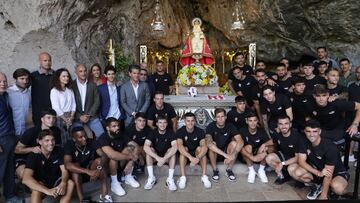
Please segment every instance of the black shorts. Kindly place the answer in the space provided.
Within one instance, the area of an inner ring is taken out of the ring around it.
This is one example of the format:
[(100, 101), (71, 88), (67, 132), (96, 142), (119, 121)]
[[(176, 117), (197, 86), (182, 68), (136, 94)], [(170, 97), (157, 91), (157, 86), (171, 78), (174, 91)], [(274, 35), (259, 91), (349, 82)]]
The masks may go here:
[(256, 155), (258, 153), (259, 147), (256, 148), (252, 147), (252, 155)]
[(342, 177), (347, 181), (349, 181), (350, 177), (350, 174), (346, 171), (340, 171), (342, 172), (338, 172), (334, 174), (333, 173), (333, 178), (337, 176), (341, 176)]
[(291, 156), (285, 154), (281, 151), (278, 151), (274, 153), (279, 157), (279, 158), (281, 161), (282, 162), (287, 160), (293, 157), (289, 157)]
[(43, 180), (39, 182), (42, 182), (44, 185), (45, 186), (50, 189), (55, 187), (60, 184), (61, 181), (61, 177), (57, 178), (53, 178), (49, 180)]
[(195, 157), (196, 155), (196, 149), (194, 150), (188, 150), (188, 152), (191, 156)]
[(26, 165), (26, 160), (21, 158), (17, 159), (15, 161), (15, 168), (16, 170), (19, 166), (23, 165)]

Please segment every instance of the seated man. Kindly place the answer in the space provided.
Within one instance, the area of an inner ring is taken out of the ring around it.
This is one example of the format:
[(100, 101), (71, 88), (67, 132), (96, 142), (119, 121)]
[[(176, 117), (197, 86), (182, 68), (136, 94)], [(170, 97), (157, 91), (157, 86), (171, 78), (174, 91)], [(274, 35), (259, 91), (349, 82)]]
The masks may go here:
[(41, 202), (44, 196), (50, 196), (54, 198), (60, 197), (60, 203), (67, 203), (71, 201), (71, 198), (74, 187), (73, 181), (69, 179), (69, 175), (63, 163), (63, 151), (59, 148), (55, 146), (55, 138), (53, 133), (50, 129), (45, 129), (40, 132), (38, 136), (38, 141), (40, 146), (38, 153), (33, 153), (29, 154), (23, 176), (22, 182), (32, 190), (31, 197), (31, 202)]
[(144, 171), (146, 154), (143, 148), (146, 138), (150, 132), (152, 130), (146, 124), (146, 118), (145, 114), (141, 112), (137, 112), (134, 117), (135, 119), (134, 124), (130, 124), (125, 130), (125, 135), (133, 141), (137, 143), (139, 151), (138, 152), (138, 158), (139, 158), (137, 162), (135, 162), (134, 171), (143, 173)]
[(91, 141), (91, 139), (87, 139), (87, 137), (83, 127), (74, 127), (72, 130), (72, 140), (68, 141), (64, 148), (64, 163), (66, 168), (71, 174), (72, 179), (75, 184), (78, 197), (81, 203), (84, 199), (82, 188), (82, 184), (86, 179), (91, 181), (99, 179), (101, 182), (101, 192), (99, 202), (112, 202), (112, 199), (110, 195), (108, 195), (108, 190), (106, 180), (106, 175), (105, 164), (107, 160), (106, 156), (104, 154), (100, 148), (98, 148), (96, 141)]
[(111, 191), (115, 193), (116, 195), (121, 196), (125, 195), (126, 193), (117, 178), (118, 167), (120, 161), (120, 166), (125, 166), (123, 170), (125, 177), (124, 176), (125, 183), (129, 185), (134, 188), (138, 188), (140, 185), (134, 178), (132, 174), (133, 168), (133, 162), (137, 160), (138, 156), (137, 152), (138, 150), (138, 146), (135, 142), (131, 141), (128, 137), (120, 133), (120, 122), (115, 118), (111, 117), (106, 120), (106, 128), (107, 132), (103, 134), (99, 137), (98, 143), (102, 150), (110, 160), (109, 161), (109, 166), (111, 181)]
[(257, 174), (260, 178), (261, 182), (265, 183), (269, 182), (265, 172), (265, 167), (266, 163), (265, 158), (267, 154), (268, 148), (271, 145), (273, 145), (272, 141), (267, 134), (264, 129), (257, 127), (258, 123), (258, 119), (256, 114), (250, 113), (247, 117), (247, 127), (242, 128), (240, 131), (241, 136), (245, 143), (245, 145), (242, 150), (241, 153), (249, 169), (248, 180), (249, 183), (254, 183), (256, 174), (254, 167), (254, 163), (260, 163), (260, 166), (258, 170)]
[(227, 114), (227, 122), (229, 122), (233, 124), (238, 130), (246, 126), (246, 117), (248, 113), (252, 112), (252, 110), (248, 107), (246, 105), (246, 101), (245, 97), (241, 96), (237, 96), (235, 99), (235, 107), (232, 108)]
[(348, 185), (348, 181), (350, 177), (349, 173), (346, 170), (341, 160), (340, 153), (337, 148), (336, 145), (329, 140), (320, 136), (321, 132), (320, 123), (314, 120), (310, 120), (305, 123), (305, 132), (307, 139), (304, 143), (301, 144), (297, 153), (299, 153), (298, 157), (298, 162), (289, 166), (288, 169), (290, 175), (295, 179), (301, 182), (310, 184), (311, 188), (311, 192), (306, 197), (311, 200), (315, 199), (320, 195), (319, 199), (328, 199), (328, 193), (330, 188), (335, 194), (340, 195), (344, 194)]
[(155, 122), (154, 122), (157, 116), (161, 114), (165, 115), (167, 117), (168, 127), (169, 128), (176, 132), (177, 128), (177, 122), (176, 113), (172, 105), (164, 102), (164, 94), (161, 92), (157, 91), (156, 93), (155, 91), (154, 100), (153, 98), (154, 103), (151, 105), (147, 111), (147, 123), (150, 128), (155, 129), (156, 127)]
[(197, 165), (200, 162), (202, 170), (202, 175), (201, 180), (206, 188), (211, 188), (211, 183), (206, 174), (207, 158), (206, 160), (207, 147), (205, 138), (205, 134), (203, 130), (195, 126), (196, 121), (195, 114), (189, 112), (184, 115), (185, 125), (176, 132), (177, 143), (180, 154), (179, 160), (180, 164), (180, 168), (181, 176), (178, 182), (179, 189), (185, 189), (186, 185), (185, 167), (188, 159), (190, 161), (190, 165), (193, 166)]
[(296, 129), (292, 129), (292, 124), (289, 117), (287, 115), (283, 115), (278, 118), (277, 127), (279, 131), (273, 134), (274, 144), (276, 144), (277, 151), (275, 153), (271, 153), (266, 156), (266, 163), (274, 169), (277, 174), (278, 178), (276, 179), (275, 184), (282, 184), (288, 180), (289, 180), (289, 175), (287, 171), (287, 166), (297, 162), (297, 157), (296, 150), (301, 138), (303, 137)]
[(213, 175), (212, 177), (213, 181), (218, 182), (219, 180), (219, 171), (217, 167), (217, 156), (220, 155), (225, 158), (224, 163), (226, 166), (226, 175), (230, 181), (235, 181), (236, 178), (232, 170), (232, 168), (240, 151), (244, 144), (242, 139), (239, 133), (236, 129), (234, 125), (230, 123), (226, 123), (226, 114), (225, 110), (221, 108), (217, 108), (215, 111), (215, 121), (209, 124), (206, 129), (206, 136), (208, 147), (211, 150), (208, 151), (211, 165), (213, 170)]
[(148, 178), (145, 184), (144, 189), (149, 190), (153, 187), (156, 182), (156, 178), (155, 178), (153, 170), (153, 165), (155, 161), (159, 167), (163, 166), (167, 162), (169, 165), (169, 174), (166, 180), (166, 184), (171, 192), (177, 190), (177, 187), (174, 181), (174, 171), (176, 162), (176, 158), (177, 146), (175, 135), (173, 131), (167, 128), (167, 119), (164, 115), (159, 115), (156, 119), (156, 124), (158, 128), (152, 131), (148, 136), (145, 141), (144, 148), (145, 153), (146, 151), (146, 162), (148, 174)]
[(18, 142), (15, 148), (15, 161), (16, 175), (21, 182), (28, 154), (33, 153), (41, 154), (40, 147), (38, 143), (38, 136), (41, 131), (46, 129), (50, 129), (52, 131), (55, 138), (55, 145), (60, 146), (62, 142), (61, 139), (61, 132), (59, 128), (55, 126), (56, 118), (56, 112), (51, 109), (45, 110), (41, 112), (41, 126), (39, 127), (35, 126), (26, 130), (23, 135)]

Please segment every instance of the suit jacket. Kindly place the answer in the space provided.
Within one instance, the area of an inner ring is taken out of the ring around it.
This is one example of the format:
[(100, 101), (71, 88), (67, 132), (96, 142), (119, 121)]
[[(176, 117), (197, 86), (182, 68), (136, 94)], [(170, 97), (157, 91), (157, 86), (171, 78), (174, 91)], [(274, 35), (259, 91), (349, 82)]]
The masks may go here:
[(75, 97), (76, 104), (76, 108), (75, 119), (79, 119), (81, 115), (88, 114), (92, 117), (90, 118), (96, 117), (99, 109), (100, 104), (100, 100), (98, 90), (96, 84), (88, 81), (87, 84), (86, 95), (85, 100), (84, 111), (82, 110), (82, 106), (80, 93), (78, 88), (76, 79), (75, 79), (72, 84)]
[(134, 112), (146, 112), (150, 104), (150, 93), (149, 88), (146, 82), (139, 82), (138, 93), (138, 99), (136, 99), (135, 93), (132, 86), (130, 80), (122, 85), (120, 92), (121, 105), (123, 109), (124, 109), (126, 113), (127, 119), (129, 119), (133, 116), (131, 114)]
[[(109, 112), (111, 103), (110, 100), (110, 96), (109, 92), (108, 85), (107, 83), (101, 84), (103, 85), (98, 86), (98, 90), (100, 98), (100, 117), (101, 119), (105, 119)], [(120, 95), (120, 91), (121, 87), (117, 85), (116, 90), (117, 88), (117, 93), (118, 103), (119, 109), (121, 113), (120, 119), (125, 119), (126, 117), (125, 113), (121, 105)]]

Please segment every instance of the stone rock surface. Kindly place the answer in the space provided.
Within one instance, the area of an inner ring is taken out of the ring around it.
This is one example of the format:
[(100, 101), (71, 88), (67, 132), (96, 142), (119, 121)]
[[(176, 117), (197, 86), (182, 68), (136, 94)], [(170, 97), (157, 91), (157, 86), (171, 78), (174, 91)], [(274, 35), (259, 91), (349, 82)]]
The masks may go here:
[(199, 16), (203, 21), (203, 28), (213, 51), (230, 50), (247, 47), (250, 42), (257, 42), (258, 58), (271, 62), (277, 61), (284, 56), (288, 57), (292, 60), (297, 60), (304, 54), (315, 56), (316, 46), (327, 46), (331, 58), (338, 59), (348, 56), (354, 65), (360, 65), (360, 37), (360, 22), (357, 17), (360, 10), (360, 2), (356, 0), (305, 0), (301, 1), (291, 0), (240, 0), (245, 15), (246, 29), (237, 37), (231, 36), (229, 29), (232, 19), (234, 1), (226, 0), (213, 1), (209, 0), (160, 0), (167, 27), (167, 35), (162, 40), (155, 40), (149, 35), (155, 1), (149, 0), (36, 0), (21, 1), (0, 0), (0, 67), (7, 75), (11, 75), (14, 69), (24, 67), (33, 70), (37, 68), (37, 54), (42, 51), (48, 51), (53, 57), (53, 65), (55, 69), (62, 67), (72, 68), (76, 63), (84, 63), (88, 65), (97, 62), (105, 65), (105, 59), (103, 53), (107, 40), (111, 38), (124, 49), (124, 53), (132, 58), (137, 62), (139, 44), (146, 44), (152, 49), (166, 49), (175, 50), (180, 47), (191, 27), (191, 19)]

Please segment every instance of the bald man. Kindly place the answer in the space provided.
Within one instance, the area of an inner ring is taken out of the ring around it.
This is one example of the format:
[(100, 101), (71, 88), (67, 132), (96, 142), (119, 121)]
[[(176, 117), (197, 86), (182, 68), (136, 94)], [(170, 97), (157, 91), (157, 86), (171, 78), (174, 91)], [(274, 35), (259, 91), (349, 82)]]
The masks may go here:
[(8, 87), (6, 75), (0, 71), (0, 164), (0, 185), (3, 189), (4, 195), (6, 201), (14, 201), (11, 199), (15, 198), (15, 181), (14, 152), (14, 148), (16, 143), (15, 132), (14, 124), (13, 123), (11, 109), (9, 103), (9, 97), (6, 91), (7, 87)]
[(52, 64), (52, 60), (50, 54), (46, 52), (43, 52), (39, 54), (38, 62), (39, 60), (39, 69), (31, 73), (31, 97), (32, 111), (32, 115), (33, 123), (37, 126), (41, 125), (41, 112), (43, 109), (47, 109), (51, 108), (50, 91), (49, 82), (54, 72), (51, 68)]

